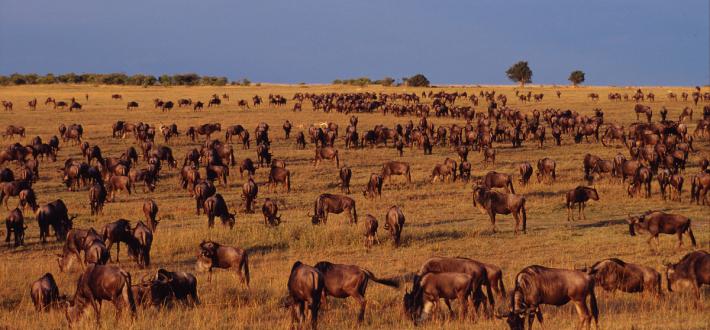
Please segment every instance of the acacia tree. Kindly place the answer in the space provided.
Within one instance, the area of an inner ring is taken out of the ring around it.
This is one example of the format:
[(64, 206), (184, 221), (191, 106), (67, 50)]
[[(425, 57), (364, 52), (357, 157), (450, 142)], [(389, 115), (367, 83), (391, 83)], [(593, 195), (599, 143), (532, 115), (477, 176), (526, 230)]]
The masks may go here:
[(571, 72), (569, 77), (568, 79), (575, 87), (585, 81), (585, 74), (583, 71), (579, 70), (574, 70), (576, 71)]
[(422, 74), (417, 74), (415, 75), (407, 78), (403, 78), (403, 82), (406, 86), (415, 87), (429, 87), (430, 83), (428, 79)]
[(525, 83), (532, 83), (532, 75), (533, 75), (532, 71), (529, 67), (527, 61), (519, 61), (510, 67), (506, 72), (506, 74), (510, 80), (520, 83), (523, 88)]

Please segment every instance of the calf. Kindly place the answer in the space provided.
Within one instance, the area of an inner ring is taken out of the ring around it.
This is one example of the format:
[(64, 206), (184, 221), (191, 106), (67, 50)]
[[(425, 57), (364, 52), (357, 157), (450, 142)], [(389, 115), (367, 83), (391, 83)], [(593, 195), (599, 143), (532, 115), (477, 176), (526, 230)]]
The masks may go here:
[(380, 174), (372, 173), (366, 187), (363, 190), (363, 195), (367, 198), (373, 198), (377, 196), (381, 197), (382, 188), (383, 184), (383, 178)]
[(208, 217), (208, 228), (213, 228), (214, 224), (214, 218), (219, 216), (222, 221), (223, 225), (229, 225), (231, 231), (236, 223), (235, 213), (230, 213), (227, 205), (222, 195), (218, 193), (206, 199), (204, 203), (204, 210)]
[(390, 207), (385, 217), (384, 229), (389, 231), (394, 246), (398, 247), (400, 243), (401, 235), (405, 221), (405, 217), (400, 207), (395, 205)]

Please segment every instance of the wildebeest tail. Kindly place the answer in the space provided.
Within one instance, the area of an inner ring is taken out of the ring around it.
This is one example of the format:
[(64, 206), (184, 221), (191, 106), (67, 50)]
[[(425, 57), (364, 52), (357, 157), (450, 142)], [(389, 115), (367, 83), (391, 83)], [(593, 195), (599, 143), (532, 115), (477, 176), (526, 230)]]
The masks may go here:
[(136, 306), (131, 288), (132, 282), (130, 273), (125, 271), (121, 270), (121, 275), (124, 277), (125, 281), (124, 287), (122, 289), (122, 294), (123, 298), (128, 305), (132, 318), (136, 318)]
[(526, 203), (526, 201), (523, 197), (522, 204), (522, 208), (523, 226), (523, 230), (525, 233), (526, 229), (526, 225), (527, 219), (525, 203)]
[(288, 172), (287, 173), (286, 179), (287, 191), (290, 192), (291, 188), (291, 174), (292, 173)]
[(245, 280), (248, 288), (250, 281), (250, 275), (248, 261), (248, 254), (245, 252), (242, 258), (240, 266), (240, 272), (243, 268)]
[(352, 212), (353, 212), (354, 222), (357, 223), (358, 216), (357, 218), (356, 204), (354, 203), (353, 203)]
[(594, 282), (592, 281), (590, 287), (591, 285), (590, 294), (590, 305), (591, 311), (596, 327), (597, 329), (598, 327), (598, 320), (599, 312), (596, 298), (594, 288)]
[(694, 236), (691, 226), (691, 221), (692, 220), (688, 219), (688, 224), (687, 231), (691, 241), (693, 247), (697, 246), (695, 237)]
[(507, 182), (507, 186), (509, 187), (512, 194), (515, 194), (514, 188), (513, 187), (512, 180), (511, 180)]
[(377, 283), (388, 286), (396, 288), (400, 288), (399, 287), (400, 284), (398, 280), (394, 279), (382, 279), (378, 278), (370, 271), (366, 269), (362, 269), (369, 278)]

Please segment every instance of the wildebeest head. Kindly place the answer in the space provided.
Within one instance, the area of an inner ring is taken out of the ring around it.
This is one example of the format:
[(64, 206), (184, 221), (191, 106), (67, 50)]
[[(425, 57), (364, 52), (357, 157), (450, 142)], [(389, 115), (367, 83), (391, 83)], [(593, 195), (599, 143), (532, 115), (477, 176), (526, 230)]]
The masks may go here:
[(195, 268), (197, 272), (202, 272), (209, 271), (211, 268), (213, 263), (212, 256), (209, 252), (203, 250), (197, 257), (196, 268)]
[(639, 216), (632, 216), (629, 214), (626, 219), (629, 225), (629, 232), (630, 236), (636, 236), (635, 227), (637, 227), (639, 223), (643, 221), (643, 218)]

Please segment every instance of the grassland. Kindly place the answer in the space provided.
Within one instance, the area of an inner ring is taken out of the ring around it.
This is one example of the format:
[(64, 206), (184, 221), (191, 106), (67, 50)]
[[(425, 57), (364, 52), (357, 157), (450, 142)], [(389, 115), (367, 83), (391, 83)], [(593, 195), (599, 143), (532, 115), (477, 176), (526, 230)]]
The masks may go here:
[[(261, 214), (245, 214), (240, 196), (243, 180), (233, 171), (228, 188), (217, 187), (232, 208), (238, 208), (237, 225), (232, 231), (218, 225), (211, 231), (206, 227), (206, 217), (194, 215), (194, 201), (178, 187), (179, 171), (166, 169), (155, 193), (118, 194), (117, 202), (106, 205), (103, 216), (90, 216), (87, 191), (67, 192), (57, 172), (66, 157), (80, 157), (80, 148), (63, 144), (58, 163), (42, 162), (40, 179), (35, 186), (41, 204), (61, 197), (72, 212), (79, 214), (74, 226), (98, 228), (119, 218), (142, 220), (141, 206), (147, 196), (158, 201), (161, 220), (152, 249), (153, 267), (141, 271), (124, 254), (121, 266), (138, 279), (160, 267), (193, 272), (199, 241), (209, 239), (249, 250), (252, 276), (251, 289), (239, 285), (234, 274), (217, 270), (210, 284), (205, 274), (197, 274), (202, 305), (192, 309), (180, 307), (169, 310), (142, 309), (132, 327), (136, 329), (168, 328), (177, 329), (281, 329), (289, 327), (289, 315), (277, 305), (284, 293), (291, 264), (298, 259), (309, 264), (322, 260), (360, 265), (383, 277), (396, 276), (416, 271), (426, 258), (436, 255), (465, 256), (500, 265), (509, 289), (516, 272), (530, 264), (566, 268), (587, 265), (604, 258), (617, 257), (629, 262), (648, 265), (661, 271), (663, 262), (677, 260), (690, 250), (688, 241), (683, 249), (675, 248), (675, 237), (662, 236), (660, 253), (650, 252), (644, 236), (630, 237), (624, 217), (653, 208), (690, 216), (700, 248), (707, 249), (710, 241), (710, 208), (689, 204), (689, 183), (685, 189), (682, 203), (661, 200), (655, 181), (652, 199), (630, 199), (621, 184), (605, 180), (595, 183), (602, 200), (587, 205), (587, 220), (567, 223), (562, 193), (582, 183), (582, 157), (589, 152), (609, 159), (618, 152), (627, 153), (621, 146), (609, 147), (591, 143), (574, 144), (568, 136), (560, 148), (550, 141), (540, 150), (530, 141), (520, 149), (511, 149), (509, 144), (499, 144), (496, 166), (483, 166), (479, 153), (469, 154), (477, 177), (492, 169), (517, 175), (517, 163), (551, 157), (558, 162), (558, 181), (552, 185), (534, 184), (515, 188), (528, 199), (528, 234), (513, 236), (511, 216), (499, 216), (498, 234), (490, 232), (488, 218), (471, 205), (471, 187), (460, 182), (429, 184), (428, 179), (434, 165), (456, 154), (448, 147), (435, 147), (433, 155), (424, 156), (421, 150), (405, 150), (402, 160), (412, 163), (414, 184), (406, 185), (401, 178), (386, 186), (381, 199), (367, 200), (359, 193), (371, 172), (378, 172), (383, 161), (399, 158), (393, 148), (346, 150), (338, 140), (342, 163), (353, 168), (352, 184), (360, 218), (369, 213), (381, 220), (389, 205), (401, 205), (407, 218), (401, 247), (395, 250), (383, 231), (379, 235), (382, 243), (369, 250), (364, 249), (362, 221), (355, 226), (347, 224), (344, 216), (333, 216), (326, 226), (312, 226), (306, 215), (318, 193), (330, 192), (339, 193), (337, 168), (327, 161), (314, 169), (312, 144), (305, 150), (296, 150), (294, 140), (284, 140), (281, 124), (287, 119), (294, 123), (294, 133), (314, 122), (333, 121), (345, 128), (348, 117), (343, 114), (314, 112), (306, 101), (303, 112), (293, 113), (291, 107), (242, 110), (236, 106), (237, 99), (250, 99), (254, 95), (282, 94), (290, 100), (293, 93), (352, 92), (358, 91), (393, 92), (403, 88), (323, 86), (261, 86), (247, 87), (199, 87), (33, 86), (0, 88), (0, 99), (14, 102), (14, 111), (0, 113), (0, 128), (10, 124), (26, 126), (27, 136), (19, 142), (28, 143), (36, 134), (46, 139), (56, 134), (59, 123), (82, 123), (86, 142), (100, 145), (105, 155), (117, 156), (135, 141), (112, 138), (110, 128), (116, 120), (141, 121), (156, 125), (176, 123), (181, 131), (190, 126), (210, 122), (221, 122), (223, 127), (239, 123), (251, 130), (261, 121), (271, 124), (274, 157), (285, 160), (294, 177), (292, 193), (272, 193), (261, 187), (257, 206), (267, 197), (278, 199), (284, 222), (277, 228), (265, 228)], [(29, 284), (46, 272), (53, 272), (62, 292), (73, 295), (78, 272), (60, 273), (54, 255), (62, 250), (59, 243), (38, 244), (38, 226), (31, 215), (25, 247), (14, 249), (9, 245), (0, 245), (0, 329), (65, 328), (66, 324), (63, 311), (35, 314), (29, 294)], [(710, 327), (709, 307), (696, 308), (687, 293), (674, 293), (657, 302), (639, 295), (598, 293), (601, 329), (701, 329)], [(635, 121), (632, 102), (608, 102), (604, 96), (611, 90), (631, 93), (636, 89), (617, 87), (529, 87), (534, 92), (545, 92), (544, 102), (523, 104), (515, 99), (513, 87), (495, 86), (496, 90), (508, 95), (510, 106), (526, 111), (548, 108), (572, 109), (588, 116), (596, 106), (604, 110), (606, 120), (626, 124)], [(402, 291), (371, 284), (367, 292), (368, 306), (364, 328), (397, 329), (414, 327), (401, 312)], [(356, 304), (349, 300), (329, 299), (321, 317), (321, 329), (356, 328)], [(198, 112), (177, 108), (168, 114), (152, 108), (152, 98), (206, 100), (214, 93), (228, 93), (231, 101), (220, 107)], [(504, 321), (480, 319), (474, 323), (447, 319), (441, 313), (437, 319), (424, 325), (423, 329), (505, 329)], [(571, 304), (560, 308), (543, 306), (547, 329), (572, 328), (578, 320)], [(669, 117), (676, 119), (682, 108), (693, 103), (664, 100), (669, 89), (679, 94), (691, 88), (660, 88), (650, 88), (658, 98), (651, 104), (655, 115), (663, 104), (671, 111)], [(381, 123), (391, 127), (415, 118), (360, 114), (360, 132)], [(48, 95), (65, 101), (73, 96), (85, 105), (83, 110), (75, 112), (54, 110), (41, 104)], [(698, 153), (691, 154), (685, 180), (698, 170), (698, 160), (708, 155), (708, 140), (695, 142)], [(114, 321), (111, 304), (104, 304), (103, 328), (128, 328), (129, 320)], [(178, 159), (197, 144), (182, 136), (170, 143)], [(235, 144), (237, 160), (256, 157), (255, 149), (243, 150)], [(142, 105), (137, 111), (126, 112), (125, 101), (136, 100)], [(27, 111), (26, 102), (35, 97), (41, 101), (37, 111)], [(432, 118), (437, 127), (458, 121), (450, 118)], [(258, 169), (256, 179), (260, 184), (267, 180), (267, 169)], [(598, 92), (603, 99), (593, 103), (586, 98), (588, 92)], [(92, 313), (78, 327), (93, 328)], [(448, 91), (462, 90), (478, 92), (481, 88), (444, 88)], [(123, 101), (110, 100), (113, 93), (123, 94)], [(556, 89), (563, 91), (560, 100), (553, 95)]]

